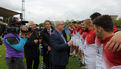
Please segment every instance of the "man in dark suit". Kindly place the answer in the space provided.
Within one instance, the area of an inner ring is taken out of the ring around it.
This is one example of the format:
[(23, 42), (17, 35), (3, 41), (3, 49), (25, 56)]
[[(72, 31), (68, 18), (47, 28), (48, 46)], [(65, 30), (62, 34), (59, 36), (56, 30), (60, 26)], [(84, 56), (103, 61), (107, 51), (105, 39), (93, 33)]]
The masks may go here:
[(50, 36), (54, 29), (51, 25), (51, 22), (48, 20), (47, 20), (43, 23), (45, 24), (45, 28), (41, 31), (40, 36), (42, 39), (42, 43), (41, 43), (43, 47), (43, 59), (45, 67), (44, 69), (50, 69), (51, 68), (51, 64), (49, 58), (50, 60), (50, 52), (51, 48), (50, 47), (49, 40)]
[(66, 65), (68, 64), (69, 56), (69, 51), (70, 47), (72, 44), (72, 40), (71, 40), (67, 43), (65, 38), (64, 37), (63, 33), (62, 32), (64, 29), (64, 25), (62, 21), (57, 21), (56, 26), (56, 30), (54, 30), (50, 37), (50, 41), (51, 53), (52, 69), (66, 69)]

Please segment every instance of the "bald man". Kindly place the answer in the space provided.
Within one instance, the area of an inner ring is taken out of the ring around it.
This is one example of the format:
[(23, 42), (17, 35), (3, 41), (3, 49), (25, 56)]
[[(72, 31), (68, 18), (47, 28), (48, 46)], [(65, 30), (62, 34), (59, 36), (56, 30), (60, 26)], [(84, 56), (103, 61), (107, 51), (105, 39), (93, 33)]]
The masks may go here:
[[(27, 69), (38, 69), (38, 66), (39, 66), (39, 56), (40, 56), (40, 51), (39, 51), (39, 36), (38, 33), (37, 33), (38, 31), (36, 31), (36, 24), (33, 21), (29, 22), (29, 26), (32, 29), (33, 32), (32, 32), (32, 34), (29, 39), (28, 39), (26, 44), (24, 48), (25, 59), (26, 58)], [(32, 66), (34, 66), (32, 67)], [(32, 65), (33, 64), (33, 65)]]
[(68, 42), (66, 40), (64, 37), (63, 33), (62, 32), (64, 29), (64, 25), (62, 21), (57, 21), (56, 24), (56, 30), (54, 30), (50, 37), (50, 41), (51, 53), (52, 69), (66, 69), (66, 65), (68, 64), (69, 54), (69, 49), (72, 44), (72, 40)]

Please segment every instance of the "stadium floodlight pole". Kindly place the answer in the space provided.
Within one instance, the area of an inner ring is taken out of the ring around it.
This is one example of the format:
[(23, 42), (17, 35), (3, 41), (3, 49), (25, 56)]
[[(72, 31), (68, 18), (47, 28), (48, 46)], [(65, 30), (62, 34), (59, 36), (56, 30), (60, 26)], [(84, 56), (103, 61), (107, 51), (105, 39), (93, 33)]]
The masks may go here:
[(21, 18), (22, 21), (25, 20), (25, 0), (22, 0), (22, 11), (21, 9), (22, 15), (22, 20)]

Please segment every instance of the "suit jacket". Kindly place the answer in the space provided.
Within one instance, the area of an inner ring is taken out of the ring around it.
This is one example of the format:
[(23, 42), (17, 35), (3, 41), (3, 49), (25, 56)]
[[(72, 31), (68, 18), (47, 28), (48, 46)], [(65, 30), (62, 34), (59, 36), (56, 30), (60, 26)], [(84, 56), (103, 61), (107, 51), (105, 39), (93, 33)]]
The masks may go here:
[[(49, 41), (50, 35), (45, 27), (40, 33), (40, 37), (42, 38), (42, 42), (41, 43), (43, 47), (43, 55), (46, 55), (48, 51), (48, 46), (50, 46)], [(52, 27), (50, 28), (52, 29), (51, 32), (53, 32), (54, 28)]]
[(51, 34), (50, 39), (51, 53), (51, 59), (52, 65), (67, 65), (68, 64), (69, 54), (69, 50), (70, 48), (67, 43), (65, 43), (59, 32), (57, 30), (53, 30), (55, 31)]

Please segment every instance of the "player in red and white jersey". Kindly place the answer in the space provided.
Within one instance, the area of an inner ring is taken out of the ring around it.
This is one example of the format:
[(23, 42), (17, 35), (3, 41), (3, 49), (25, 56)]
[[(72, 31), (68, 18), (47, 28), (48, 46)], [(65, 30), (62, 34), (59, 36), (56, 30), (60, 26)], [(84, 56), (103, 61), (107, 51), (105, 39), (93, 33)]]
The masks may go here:
[(82, 23), (81, 22), (81, 27), (83, 31), (82, 34), (82, 39), (81, 40), (82, 46), (80, 47), (83, 52), (84, 52), (85, 46), (84, 44), (85, 42), (86, 37), (88, 33), (87, 34), (88, 29), (87, 31), (86, 25), (84, 21), (84, 19)]
[[(96, 37), (95, 41), (96, 51), (96, 69), (102, 69), (102, 65), (103, 55), (103, 48), (101, 43), (102, 39)], [(92, 22), (93, 22), (93, 20), (97, 18), (99, 16), (101, 16), (101, 14), (97, 12), (93, 13), (90, 17)]]
[(82, 36), (82, 44), (81, 48), (84, 54), (85, 47), (86, 49), (85, 43), (85, 39), (88, 33), (85, 31), (83, 31)]
[(85, 29), (86, 26), (83, 20), (81, 24), (81, 29), (79, 33), (80, 35), (79, 50), (79, 52), (81, 59), (80, 66), (85, 66), (84, 53), (85, 45), (84, 44), (87, 33)]
[(96, 51), (96, 69), (102, 69), (103, 63), (102, 65), (103, 61), (103, 44), (101, 43), (102, 41), (103, 40), (96, 37), (95, 41)]
[[(73, 21), (70, 25), (69, 30), (70, 30), (71, 40), (75, 39), (74, 38), (74, 31), (75, 27)], [(70, 48), (70, 55), (76, 54), (74, 52), (74, 46), (73, 44)]]
[(80, 52), (82, 44), (82, 33), (83, 35), (82, 25), (83, 21), (80, 21), (78, 25), (80, 26), (79, 35), (79, 52)]
[[(76, 38), (77, 36), (76, 36), (77, 30), (79, 29), (77, 28), (77, 22), (75, 21), (72, 22), (73, 31), (71, 35), (71, 40), (73, 40), (73, 46), (72, 46), (72, 49), (73, 49), (72, 51), (73, 51), (74, 54), (77, 54), (77, 51), (76, 51)], [(75, 55), (74, 55), (75, 58)], [(75, 52), (76, 52), (76, 53)]]
[[(76, 39), (77, 47), (76, 45), (78, 53), (80, 57), (80, 61), (78, 62), (80, 62), (80, 66), (84, 66), (84, 61), (82, 60), (83, 58), (83, 53), (81, 48), (79, 47), (82, 47), (82, 35), (83, 31), (81, 25), (82, 21), (79, 21), (78, 23), (78, 27), (77, 34), (78, 34)], [(83, 63), (82, 64), (82, 62), (83, 62)]]
[[(103, 54), (103, 44), (101, 44), (102, 39), (98, 38), (97, 37), (95, 41), (96, 47), (96, 69), (102, 69), (102, 68), (103, 64), (102, 66)], [(90, 17), (92, 21), (98, 17), (99, 16), (101, 16), (101, 14), (97, 12), (96, 12), (94, 13), (90, 16)], [(113, 26), (113, 31), (114, 33), (118, 31), (118, 28), (115, 26)]]
[(80, 47), (79, 45), (80, 50), (84, 53), (85, 45), (84, 47), (85, 40), (87, 33), (86, 25), (84, 21), (84, 19), (81, 24), (80, 37)]
[[(75, 42), (76, 50), (75, 48), (76, 52), (76, 56), (77, 56), (79, 47), (80, 36), (79, 32), (80, 34), (81, 27), (81, 23), (80, 25), (78, 21), (77, 24), (78, 25), (75, 31)], [(78, 59), (77, 60), (78, 62)]]
[[(96, 47), (96, 69), (102, 69), (104, 65), (103, 64), (103, 44), (101, 43), (102, 41), (102, 39), (96, 37), (95, 43)], [(113, 27), (113, 31), (114, 33), (118, 31), (118, 28), (114, 26)]]
[[(103, 47), (102, 51), (103, 49), (103, 62), (102, 60), (103, 64), (102, 62), (102, 68), (100, 69), (121, 69), (121, 51), (112, 52), (113, 47), (112, 49), (111, 47), (111, 51), (109, 51), (106, 49), (105, 48), (105, 47), (107, 43), (114, 35), (114, 29), (112, 20), (110, 16), (106, 15), (101, 15), (103, 16), (100, 16), (93, 21), (95, 22), (93, 22), (97, 37), (102, 39), (102, 40), (98, 42), (102, 42), (100, 43), (103, 44), (102, 49)], [(115, 49), (115, 46), (114, 47)]]
[(86, 69), (96, 69), (96, 60), (95, 62), (96, 58), (96, 52), (95, 39), (96, 35), (93, 27), (92, 21), (89, 19), (87, 19), (83, 22), (86, 22), (83, 24), (86, 24), (86, 28), (84, 29), (88, 32), (87, 33), (85, 40), (84, 46), (86, 46), (84, 50), (85, 59)]

